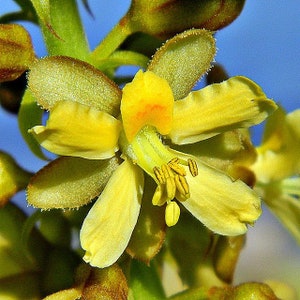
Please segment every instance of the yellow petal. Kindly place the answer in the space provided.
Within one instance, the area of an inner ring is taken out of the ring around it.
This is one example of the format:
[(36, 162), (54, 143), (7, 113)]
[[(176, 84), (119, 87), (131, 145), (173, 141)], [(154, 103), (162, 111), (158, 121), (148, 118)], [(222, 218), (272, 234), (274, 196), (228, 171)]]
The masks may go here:
[[(281, 182), (268, 185), (265, 186), (264, 190), (263, 199), (264, 201), (272, 212), (292, 235), (300, 245), (300, 203), (299, 199), (300, 189), (300, 178), (294, 178), (292, 179), (288, 179)], [(294, 193), (288, 194), (284, 186), (289, 186), (289, 182), (294, 182)]]
[(211, 230), (216, 233), (223, 235), (228, 235), (233, 236), (242, 234), (247, 231), (247, 224), (252, 224), (257, 220), (261, 213), (260, 200), (256, 193), (240, 180), (234, 181), (224, 173), (202, 163), (194, 157), (197, 163), (199, 173), (196, 177), (192, 177), (188, 171), (186, 176), (190, 189), (190, 198), (181, 202), (193, 215)]
[(150, 71), (145, 72), (139, 71), (134, 78), (132, 82), (126, 85), (123, 90), (123, 94), (121, 104), (121, 111), (124, 129), (128, 140), (130, 142), (142, 127), (146, 125), (152, 125), (163, 135), (168, 134), (171, 128), (173, 111), (174, 100), (171, 88), (166, 80), (159, 77)]
[(172, 129), (168, 135), (175, 144), (185, 144), (192, 143), (209, 138), (223, 132), (232, 130), (238, 128), (249, 127), (261, 122), (271, 113), (277, 108), (276, 104), (267, 98), (259, 86), (252, 81), (245, 77), (238, 76), (230, 79), (219, 84), (212, 84), (196, 92), (192, 92), (185, 98), (175, 102)]
[(91, 209), (84, 221), (80, 235), (81, 245), (86, 252), (84, 260), (94, 266), (102, 268), (109, 266), (115, 262), (125, 250), (137, 221), (140, 209), (144, 182), (142, 170), (127, 159), (120, 165), (111, 178), (109, 182), (99, 198)]
[(286, 116), (282, 111), (279, 110), (274, 113), (267, 122), (262, 145), (257, 148), (258, 156), (256, 162), (251, 167), (259, 181), (265, 183), (272, 181), (277, 181), (294, 175), (300, 173), (300, 158), (299, 154), (300, 144), (300, 110), (296, 110)]
[(90, 159), (104, 159), (112, 157), (118, 149), (117, 143), (121, 127), (121, 123), (113, 117), (106, 113), (78, 103), (70, 101), (62, 101), (57, 103), (51, 111), (46, 126), (35, 126), (30, 131), (44, 148), (56, 154), (67, 156), (75, 156)]

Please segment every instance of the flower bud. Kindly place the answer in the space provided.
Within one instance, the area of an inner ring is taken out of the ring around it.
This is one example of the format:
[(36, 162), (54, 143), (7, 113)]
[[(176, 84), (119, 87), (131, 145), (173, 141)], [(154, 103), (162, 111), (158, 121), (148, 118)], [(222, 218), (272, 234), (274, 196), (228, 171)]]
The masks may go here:
[(220, 29), (231, 23), (240, 13), (243, 7), (245, 0), (228, 0), (224, 1), (214, 0), (208, 0), (196, 1), (192, 0), (186, 1), (175, 0), (171, 1), (167, 0), (152, 1), (142, 0), (133, 0), (130, 8), (124, 20), (128, 18), (135, 31), (141, 31), (157, 37), (159, 38), (166, 39), (171, 37), (178, 33), (191, 28), (204, 28), (210, 30), (215, 30)]
[(218, 239), (215, 250), (214, 249), (213, 262), (215, 271), (220, 278), (227, 283), (231, 283), (233, 278), (234, 273), (237, 262), (245, 241), (245, 235), (240, 235), (232, 237), (224, 236), (220, 236)]

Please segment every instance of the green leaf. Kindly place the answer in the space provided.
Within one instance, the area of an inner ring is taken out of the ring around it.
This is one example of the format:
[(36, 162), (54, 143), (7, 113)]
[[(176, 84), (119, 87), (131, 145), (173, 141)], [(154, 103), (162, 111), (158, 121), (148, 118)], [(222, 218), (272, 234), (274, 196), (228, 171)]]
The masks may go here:
[(112, 173), (118, 167), (118, 159), (114, 157), (114, 158), (107, 160), (90, 160), (73, 157), (62, 157), (53, 161), (37, 173), (31, 180), (28, 186), (27, 193), (27, 199), (29, 204), (43, 209), (60, 208), (76, 208), (88, 203), (101, 193)]
[(121, 97), (121, 91), (115, 83), (94, 67), (82, 61), (68, 57), (58, 56), (53, 56), (38, 61), (31, 66), (31, 70), (28, 79), (28, 84), (30, 89), (40, 105), (47, 109), (51, 109), (57, 101), (69, 100), (78, 102), (98, 109), (118, 117)]
[(159, 76), (167, 80), (171, 87), (176, 100), (183, 98), (187, 95), (195, 84), (200, 78), (210, 67), (216, 51), (215, 41), (212, 35), (212, 32), (205, 30), (190, 30), (177, 35), (173, 38), (167, 41), (155, 54), (148, 68)]
[(36, 125), (41, 124), (42, 120), (43, 110), (38, 107), (36, 102), (31, 93), (27, 88), (23, 97), (19, 111), (18, 118), (19, 125), (20, 131), (24, 139), (32, 152), (38, 157), (42, 159), (47, 159), (43, 153), (39, 144), (33, 136), (27, 131), (31, 128)]
[(0, 19), (0, 23), (12, 23), (18, 21), (30, 21), (34, 23), (37, 23), (37, 18), (36, 13), (32, 5), (31, 0), (13, 0), (20, 6), (21, 10), (20, 11), (12, 12), (6, 14), (1, 16)]
[(35, 56), (33, 48), (30, 37), (26, 30), (21, 26), (16, 24), (0, 24), (0, 54), (1, 52), (0, 61), (0, 82), (13, 80), (19, 77), (22, 73), (28, 69), (30, 64), (35, 60)]
[(166, 299), (160, 280), (156, 271), (153, 265), (148, 266), (135, 260), (132, 260), (131, 270), (130, 277), (130, 281), (129, 285), (132, 293), (133, 299), (137, 300), (142, 299), (153, 300), (162, 299)]

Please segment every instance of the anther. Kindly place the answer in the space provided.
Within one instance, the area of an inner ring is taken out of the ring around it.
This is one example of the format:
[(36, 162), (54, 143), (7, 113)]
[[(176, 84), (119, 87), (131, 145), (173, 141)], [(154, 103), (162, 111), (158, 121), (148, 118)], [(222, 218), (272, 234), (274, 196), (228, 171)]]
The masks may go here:
[(169, 163), (173, 163), (178, 164), (180, 160), (179, 159), (178, 157), (176, 157), (172, 158), (169, 162)]
[(163, 174), (165, 178), (172, 177), (174, 177), (173, 173), (169, 165), (165, 164), (161, 166), (161, 169)]
[(176, 187), (180, 194), (184, 196), (186, 199), (189, 198), (189, 187), (185, 177), (184, 176), (176, 175), (175, 176), (175, 183)]
[(169, 201), (166, 207), (165, 214), (165, 219), (167, 226), (171, 227), (172, 226), (173, 226), (178, 222), (180, 214), (180, 209), (178, 205), (175, 201)]
[(170, 200), (174, 198), (176, 193), (176, 186), (174, 177), (167, 177), (166, 180), (166, 190), (168, 199), (170, 199)]
[(153, 205), (162, 206), (166, 201), (166, 197), (164, 195), (164, 186), (162, 185), (158, 185), (155, 191), (152, 199), (152, 203)]
[(182, 176), (185, 176), (186, 174), (185, 170), (178, 164), (179, 160), (178, 158), (173, 158), (172, 160), (168, 162), (168, 165), (173, 171)]
[(155, 167), (154, 166), (153, 171), (155, 175), (155, 176), (160, 184), (164, 184), (165, 182), (165, 177), (163, 172), (159, 167)]
[(198, 169), (196, 161), (192, 159), (188, 159), (188, 164), (189, 170), (192, 176), (194, 177), (198, 175)]

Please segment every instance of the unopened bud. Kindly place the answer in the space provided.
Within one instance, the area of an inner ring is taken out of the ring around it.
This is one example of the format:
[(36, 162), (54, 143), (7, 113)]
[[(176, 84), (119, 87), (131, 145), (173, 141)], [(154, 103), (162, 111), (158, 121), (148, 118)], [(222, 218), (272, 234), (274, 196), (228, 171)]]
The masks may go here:
[(244, 5), (245, 0), (232, 0), (220, 1), (214, 0), (196, 1), (192, 0), (188, 1), (172, 0), (174, 1), (164, 0), (155, 1), (141, 0), (133, 0), (130, 9), (126, 15), (136, 31), (140, 31), (164, 39), (169, 38), (180, 32), (193, 28), (213, 30), (217, 30), (226, 26), (236, 19), (242, 10)]

